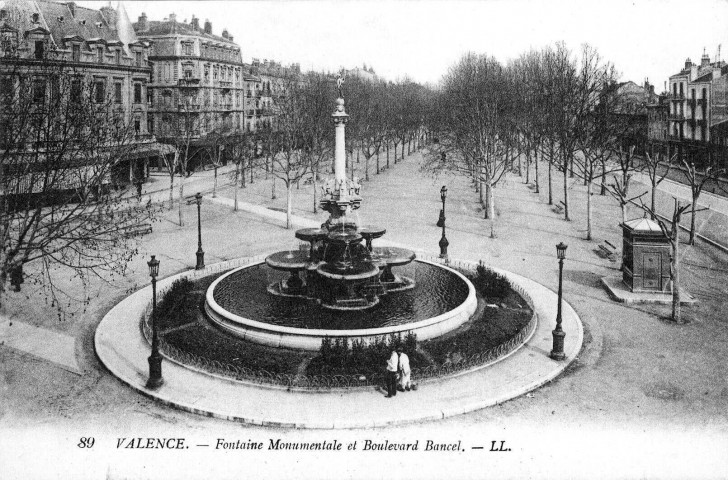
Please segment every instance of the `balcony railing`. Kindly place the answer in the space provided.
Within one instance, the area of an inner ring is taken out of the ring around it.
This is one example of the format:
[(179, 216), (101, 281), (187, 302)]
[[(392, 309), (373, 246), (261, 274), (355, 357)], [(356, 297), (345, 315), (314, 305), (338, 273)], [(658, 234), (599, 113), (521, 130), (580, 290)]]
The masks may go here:
[(673, 113), (675, 114), (671, 114), (668, 116), (668, 120), (673, 121), (684, 121), (685, 119), (684, 115), (679, 113)]
[(200, 78), (192, 77), (184, 77), (186, 78), (182, 78), (178, 79), (178, 86), (182, 88), (199, 88), (201, 80)]
[(228, 88), (232, 87), (233, 82), (231, 81), (222, 81), (222, 80), (218, 82), (218, 85), (223, 88)]
[(679, 94), (673, 93), (670, 95), (670, 99), (675, 101), (679, 100), (683, 100), (685, 99), (684, 94)]
[(187, 103), (179, 103), (177, 107), (180, 111), (188, 110), (189, 111), (198, 111), (201, 109), (201, 105), (197, 103), (185, 104)]

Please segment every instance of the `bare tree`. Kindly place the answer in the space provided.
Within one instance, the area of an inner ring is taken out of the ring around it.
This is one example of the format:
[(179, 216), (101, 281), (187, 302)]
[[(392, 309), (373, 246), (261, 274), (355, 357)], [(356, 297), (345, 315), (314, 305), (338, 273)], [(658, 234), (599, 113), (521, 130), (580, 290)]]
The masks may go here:
[[(0, 64), (0, 303), (3, 306), (8, 278), (18, 291), (25, 277), (43, 286), (60, 315), (71, 296), (54, 281), (53, 269), (70, 269), (85, 286), (91, 276), (106, 279), (125, 274), (128, 263), (137, 252), (135, 236), (141, 224), (153, 218), (154, 206), (138, 202), (127, 190), (116, 187), (114, 180), (120, 172), (126, 171), (138, 148), (145, 148), (135, 130), (125, 119), (104, 83), (78, 70), (51, 51), (41, 59), (28, 60), (6, 53)], [(85, 308), (89, 298), (72, 298)]]
[(680, 247), (679, 234), (681, 218), (685, 211), (691, 208), (691, 203), (682, 204), (675, 198), (673, 198), (674, 202), (673, 210), (670, 217), (664, 219), (652, 208), (646, 205), (640, 200), (640, 208), (650, 215), (659, 226), (662, 232), (669, 241), (671, 250), (670, 257), (670, 272), (672, 295), (672, 308), (671, 319), (677, 323), (685, 323), (681, 316), (680, 265)]
[(699, 198), (706, 184), (719, 178), (725, 173), (725, 169), (709, 166), (701, 167), (697, 166), (692, 162), (688, 163), (687, 160), (683, 159), (683, 167), (682, 171), (689, 187), (690, 187), (692, 200), (691, 205), (691, 218), (689, 244), (693, 246), (695, 235), (695, 222), (696, 214), (700, 209), (696, 210), (696, 206)]
[(656, 196), (657, 188), (662, 181), (666, 178), (670, 170), (672, 163), (676, 158), (676, 153), (667, 161), (664, 161), (661, 153), (659, 152), (653, 155), (646, 153), (642, 163), (641, 171), (646, 171), (650, 180), (651, 192), (651, 197), (650, 208), (652, 212), (656, 211)]

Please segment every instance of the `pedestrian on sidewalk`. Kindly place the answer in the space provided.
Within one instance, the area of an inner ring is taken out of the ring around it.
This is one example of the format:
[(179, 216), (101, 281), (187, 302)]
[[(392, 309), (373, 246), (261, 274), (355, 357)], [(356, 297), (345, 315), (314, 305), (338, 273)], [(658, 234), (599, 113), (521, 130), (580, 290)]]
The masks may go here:
[(397, 392), (397, 388), (399, 365), (399, 357), (395, 349), (393, 349), (389, 358), (386, 365), (386, 383), (387, 393), (386, 398), (389, 398), (395, 396)]
[(411, 371), (409, 359), (406, 353), (405, 354), (401, 345), (397, 347), (397, 352), (399, 359), (399, 391), (410, 391), (411, 387)]

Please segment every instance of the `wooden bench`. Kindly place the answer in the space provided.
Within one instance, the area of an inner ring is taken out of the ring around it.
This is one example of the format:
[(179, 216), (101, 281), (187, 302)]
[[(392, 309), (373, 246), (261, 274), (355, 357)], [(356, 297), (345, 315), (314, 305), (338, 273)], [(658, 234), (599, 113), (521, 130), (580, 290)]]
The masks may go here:
[(153, 232), (152, 225), (149, 223), (143, 223), (145, 224), (134, 225), (127, 227), (123, 228), (123, 231), (122, 235), (126, 238), (130, 238), (145, 235)]
[(562, 201), (558, 202), (560, 203), (554, 205), (553, 207), (553, 211), (558, 214), (560, 214), (564, 213), (566, 206), (564, 202)]
[(616, 247), (612, 243), (605, 239), (603, 243), (598, 245), (599, 251), (604, 257), (609, 259), (612, 263), (616, 261)]

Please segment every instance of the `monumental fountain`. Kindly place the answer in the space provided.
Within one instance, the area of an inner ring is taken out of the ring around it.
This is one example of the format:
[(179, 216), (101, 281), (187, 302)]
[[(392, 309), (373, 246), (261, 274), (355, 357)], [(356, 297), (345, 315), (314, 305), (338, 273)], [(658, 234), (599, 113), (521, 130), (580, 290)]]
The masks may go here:
[[(269, 255), (260, 264), (238, 268), (217, 278), (206, 291), (205, 311), (212, 322), (232, 334), (254, 342), (280, 347), (317, 350), (324, 338), (344, 338), (367, 343), (390, 336), (414, 332), (421, 341), (436, 337), (459, 326), (470, 318), (477, 306), (475, 291), (469, 280), (459, 272), (437, 263), (416, 258), (414, 251), (392, 245), (374, 246), (373, 241), (383, 236), (387, 230), (374, 225), (359, 225), (353, 212), (361, 207), (360, 183), (354, 178), (349, 179), (346, 172), (345, 129), (349, 118), (339, 83), (339, 95), (332, 117), (335, 128), (334, 177), (323, 184), (320, 205), (330, 216), (319, 228), (306, 228), (295, 231), (295, 237), (303, 242), (298, 249), (280, 251)], [(260, 274), (260, 268), (264, 266), (283, 275), (270, 281), (271, 273)], [(256, 290), (261, 282), (265, 282), (267, 298)], [(400, 269), (409, 267), (412, 276)]]

